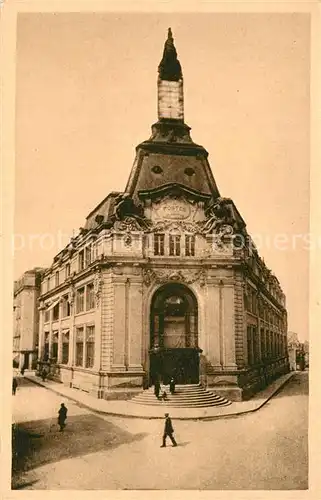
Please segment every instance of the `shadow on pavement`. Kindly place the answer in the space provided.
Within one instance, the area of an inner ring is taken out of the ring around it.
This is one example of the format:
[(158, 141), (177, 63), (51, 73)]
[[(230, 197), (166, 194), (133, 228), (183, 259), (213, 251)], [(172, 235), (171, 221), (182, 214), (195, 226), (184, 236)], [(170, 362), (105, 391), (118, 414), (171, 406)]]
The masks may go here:
[(309, 395), (309, 373), (305, 371), (299, 372), (294, 374), (290, 380), (281, 388), (275, 396), (276, 398), (284, 397), (288, 397), (298, 395)]
[(78, 457), (89, 453), (112, 449), (123, 444), (128, 444), (143, 439), (148, 433), (131, 434), (112, 423), (91, 414), (68, 417), (66, 428), (60, 433), (56, 418), (26, 422), (13, 426), (12, 439), (12, 465), (13, 477), (21, 472), (29, 471), (43, 465), (69, 458)]

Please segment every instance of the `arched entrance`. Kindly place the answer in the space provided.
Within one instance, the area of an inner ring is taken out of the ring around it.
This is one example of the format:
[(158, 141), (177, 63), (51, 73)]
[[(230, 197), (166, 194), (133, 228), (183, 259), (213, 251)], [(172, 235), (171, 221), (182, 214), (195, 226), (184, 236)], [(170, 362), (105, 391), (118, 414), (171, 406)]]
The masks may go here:
[(199, 383), (199, 359), (198, 336), (198, 310), (197, 301), (194, 295), (186, 286), (176, 283), (170, 283), (157, 290), (152, 300), (150, 316), (151, 320), (150, 329), (150, 374), (152, 383), (157, 377), (167, 383), (173, 375), (177, 384)]

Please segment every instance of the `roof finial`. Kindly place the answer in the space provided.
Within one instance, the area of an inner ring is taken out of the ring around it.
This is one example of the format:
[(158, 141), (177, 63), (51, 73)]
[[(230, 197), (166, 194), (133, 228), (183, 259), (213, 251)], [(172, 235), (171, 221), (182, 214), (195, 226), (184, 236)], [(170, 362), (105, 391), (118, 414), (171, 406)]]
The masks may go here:
[(168, 28), (168, 35), (167, 39), (165, 43), (162, 61), (160, 63), (158, 68), (159, 76), (162, 80), (173, 81), (177, 81), (182, 79), (182, 72), (180, 63), (177, 57), (177, 53), (175, 47), (171, 28)]

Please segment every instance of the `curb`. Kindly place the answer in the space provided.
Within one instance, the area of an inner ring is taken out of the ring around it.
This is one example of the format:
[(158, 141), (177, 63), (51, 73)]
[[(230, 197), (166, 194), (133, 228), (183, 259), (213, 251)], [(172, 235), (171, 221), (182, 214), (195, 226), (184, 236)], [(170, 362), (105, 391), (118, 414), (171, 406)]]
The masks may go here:
[[(96, 409), (89, 405), (80, 401), (74, 397), (65, 394), (49, 386), (45, 386), (39, 381), (25, 376), (24, 377), (34, 384), (49, 390), (56, 394), (76, 403), (80, 407), (88, 409), (94, 413), (100, 415), (107, 415), (115, 417), (132, 418), (148, 420), (163, 419), (163, 416), (150, 416), (132, 415), (121, 413), (117, 413), (110, 411)], [(209, 421), (225, 418), (234, 418), (248, 413), (252, 413), (259, 410), (287, 384), (291, 380), (295, 373), (296, 372), (290, 372), (289, 377), (282, 382), (267, 398), (256, 407), (242, 411), (235, 411), (237, 412), (210, 416), (190, 417), (172, 417), (176, 420), (185, 420), (196, 421), (200, 420)]]

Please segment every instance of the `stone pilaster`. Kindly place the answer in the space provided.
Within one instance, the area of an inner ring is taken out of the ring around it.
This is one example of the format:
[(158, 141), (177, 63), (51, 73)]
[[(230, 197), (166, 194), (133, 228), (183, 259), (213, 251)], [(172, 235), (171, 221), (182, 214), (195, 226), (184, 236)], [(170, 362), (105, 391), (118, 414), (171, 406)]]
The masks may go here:
[(244, 294), (244, 290), (243, 281), (241, 273), (236, 271), (234, 277), (235, 288), (234, 289), (234, 320), (235, 324), (234, 328), (235, 334), (235, 355), (236, 363), (239, 368), (243, 368), (245, 364), (244, 347), (244, 336), (245, 324), (244, 317), (245, 313)]
[(208, 280), (206, 308), (205, 309), (206, 314), (205, 333), (205, 345), (200, 346), (203, 348), (204, 354), (208, 361), (212, 366), (214, 370), (221, 370), (223, 361), (222, 359), (220, 337), (220, 293), (217, 280)]
[(234, 284), (232, 283), (230, 284), (224, 283), (220, 285), (220, 290), (222, 297), (220, 307), (222, 311), (222, 320), (223, 342), (224, 349), (223, 350), (223, 368), (227, 370), (236, 370), (237, 366), (235, 356), (235, 334), (234, 330), (235, 326), (234, 309)]
[(127, 356), (126, 347), (127, 349), (126, 341), (128, 322), (128, 307), (126, 289), (127, 278), (121, 276), (117, 276), (114, 282), (114, 305), (115, 309), (113, 331), (113, 360), (112, 367), (113, 371), (125, 371), (126, 369)]
[(129, 370), (142, 370), (142, 347), (143, 327), (142, 323), (143, 317), (142, 287), (142, 279), (139, 277), (132, 278), (131, 276), (128, 291), (128, 343), (129, 365)]

